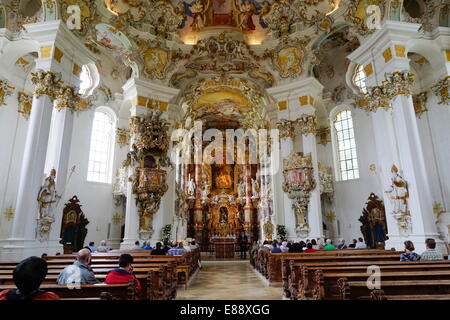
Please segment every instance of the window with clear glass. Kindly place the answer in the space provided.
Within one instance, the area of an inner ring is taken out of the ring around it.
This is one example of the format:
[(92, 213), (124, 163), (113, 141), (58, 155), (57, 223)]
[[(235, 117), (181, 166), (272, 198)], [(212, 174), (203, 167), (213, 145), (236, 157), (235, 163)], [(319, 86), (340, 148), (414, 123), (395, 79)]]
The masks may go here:
[(355, 73), (353, 79), (354, 84), (360, 89), (362, 93), (367, 93), (367, 88), (365, 83), (365, 79), (366, 77), (364, 69), (362, 65), (360, 65), (360, 66), (356, 68)]
[(91, 137), (87, 180), (90, 181), (104, 183), (111, 183), (112, 167), (115, 130), (114, 117), (107, 112), (99, 110), (95, 112)]
[(339, 180), (345, 181), (359, 178), (359, 174), (358, 163), (354, 133), (352, 115), (350, 110), (344, 110), (337, 113), (334, 119), (334, 124), (333, 122), (336, 138), (338, 175)]

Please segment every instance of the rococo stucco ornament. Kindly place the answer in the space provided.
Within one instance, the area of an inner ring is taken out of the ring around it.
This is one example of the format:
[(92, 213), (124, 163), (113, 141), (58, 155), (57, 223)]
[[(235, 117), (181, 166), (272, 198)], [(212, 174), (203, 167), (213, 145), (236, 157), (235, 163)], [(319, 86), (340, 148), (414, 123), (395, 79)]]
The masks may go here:
[(54, 98), (57, 91), (61, 85), (62, 82), (60, 73), (54, 73), (50, 71), (38, 70), (32, 74), (31, 82), (35, 85), (35, 89), (33, 94), (39, 98), (40, 96), (45, 95), (49, 96), (50, 98)]
[(27, 121), (29, 119), (32, 107), (32, 102), (33, 98), (31, 94), (27, 94), (24, 92), (18, 92), (18, 112), (22, 114)]
[(60, 86), (55, 93), (54, 98), (55, 98), (54, 103), (54, 107), (59, 111), (65, 108), (69, 109), (73, 112), (79, 111), (78, 103), (80, 102), (81, 96), (76, 90), (76, 88), (72, 86)]
[(315, 115), (311, 115), (303, 114), (297, 119), (296, 118), (296, 123), (299, 129), (300, 134), (302, 135), (315, 134), (317, 129), (317, 120)]
[(450, 100), (449, 88), (450, 76), (448, 76), (442, 80), (440, 80), (437, 84), (432, 86), (431, 88), (433, 92), (439, 99), (438, 105), (439, 104), (448, 104)]
[(0, 106), (5, 105), (6, 105), (5, 100), (6, 97), (12, 95), (13, 91), (15, 88), (14, 86), (7, 84), (9, 83), (5, 80), (0, 80)]
[(280, 134), (281, 135), (279, 135), (281, 139), (290, 138), (294, 138), (295, 134), (295, 128), (294, 121), (285, 119), (281, 119), (277, 124), (277, 129), (279, 130)]

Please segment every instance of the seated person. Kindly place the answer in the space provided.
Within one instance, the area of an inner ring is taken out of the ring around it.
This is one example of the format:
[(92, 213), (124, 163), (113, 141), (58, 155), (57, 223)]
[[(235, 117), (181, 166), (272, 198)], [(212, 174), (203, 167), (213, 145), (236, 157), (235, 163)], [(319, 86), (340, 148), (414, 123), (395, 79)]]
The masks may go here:
[(326, 250), (332, 250), (337, 248), (332, 244), (332, 240), (331, 239), (327, 239), (326, 242), (326, 244), (324, 248)]
[(288, 252), (291, 253), (299, 253), (303, 252), (303, 248), (301, 244), (297, 242), (291, 245), (293, 246), (290, 247)]
[(106, 245), (106, 241), (104, 240), (102, 240), (99, 247), (97, 247), (96, 251), (99, 252), (103, 252), (105, 253), (109, 251), (109, 249)]
[(191, 251), (191, 247), (189, 246), (189, 242), (186, 240), (183, 241), (183, 246), (186, 251), (186, 252), (190, 252)]
[(353, 239), (351, 244), (348, 245), (348, 248), (356, 248), (357, 240), (355, 239)]
[(157, 242), (156, 244), (156, 248), (151, 251), (151, 255), (166, 255), (166, 251), (162, 248), (162, 246), (161, 242)]
[(142, 249), (140, 245), (140, 242), (139, 241), (135, 241), (135, 246), (131, 249), (134, 250), (138, 250)]
[(168, 255), (182, 255), (187, 252), (185, 250), (182, 242), (179, 242), (178, 247), (174, 247), (172, 248), (168, 251)]
[(119, 268), (111, 270), (107, 275), (106, 280), (105, 278), (105, 283), (109, 284), (113, 284), (128, 283), (130, 279), (136, 279), (137, 283), (137, 291), (140, 292), (142, 288), (140, 283), (132, 272), (133, 270), (132, 264), (133, 262), (133, 257), (129, 254), (122, 254), (119, 258)]
[(421, 260), (443, 260), (443, 255), (439, 251), (435, 249), (436, 245), (435, 239), (429, 238), (425, 241), (426, 246), (426, 250), (421, 254)]
[(147, 250), (152, 250), (152, 247), (150, 246), (150, 242), (144, 241), (142, 249)]
[(412, 242), (408, 240), (404, 242), (405, 250), (406, 252), (401, 254), (400, 257), (400, 261), (417, 261), (421, 259), (420, 255), (414, 252), (415, 248), (413, 242)]
[(278, 243), (277, 240), (274, 240), (272, 243), (273, 248), (269, 251), (272, 253), (282, 253), (282, 250), (278, 247)]
[(308, 253), (312, 253), (317, 251), (314, 249), (313, 248), (313, 244), (311, 243), (307, 243), (307, 249), (303, 252)]
[(14, 290), (5, 290), (0, 293), (0, 300), (60, 300), (59, 296), (51, 292), (46, 292), (39, 289), (47, 274), (48, 269), (46, 261), (37, 257), (29, 257), (18, 264), (13, 271), (13, 280), (17, 288)]
[[(91, 261), (91, 253), (88, 248), (83, 248), (78, 252), (77, 256), (77, 260), (71, 265), (64, 268), (57, 279), (57, 283), (63, 285), (75, 283), (84, 284), (92, 284), (99, 283), (99, 280), (95, 278), (95, 274), (89, 265)], [(75, 279), (74, 273), (79, 272), (79, 279)], [(75, 270), (76, 267), (79, 270)]]
[(95, 252), (96, 250), (95, 245), (94, 247), (94, 242), (89, 242), (89, 245), (85, 248), (88, 248), (91, 252)]
[(367, 247), (367, 246), (364, 242), (363, 238), (359, 237), (358, 240), (358, 241), (355, 246), (356, 249), (366, 249)]
[(347, 247), (346, 243), (345, 245), (345, 241), (344, 239), (341, 239), (340, 238), (339, 243), (336, 248), (339, 249), (346, 249)]

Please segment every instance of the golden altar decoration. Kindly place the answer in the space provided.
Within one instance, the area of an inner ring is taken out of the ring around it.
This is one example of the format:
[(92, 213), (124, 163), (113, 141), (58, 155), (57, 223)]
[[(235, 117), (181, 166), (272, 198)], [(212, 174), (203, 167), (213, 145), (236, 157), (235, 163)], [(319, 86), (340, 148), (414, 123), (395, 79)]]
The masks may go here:
[(210, 208), (210, 212), (208, 214), (207, 227), (208, 233), (210, 237), (217, 236), (225, 237), (228, 236), (233, 236), (237, 235), (242, 228), (242, 224), (239, 217), (239, 210), (234, 197), (226, 194), (221, 194), (215, 196), (211, 202)]

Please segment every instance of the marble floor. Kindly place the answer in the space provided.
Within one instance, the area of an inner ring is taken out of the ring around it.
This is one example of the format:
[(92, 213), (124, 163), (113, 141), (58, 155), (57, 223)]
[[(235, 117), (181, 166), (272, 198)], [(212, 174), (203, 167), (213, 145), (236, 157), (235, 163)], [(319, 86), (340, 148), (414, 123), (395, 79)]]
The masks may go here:
[(253, 269), (248, 260), (246, 261), (202, 261), (202, 268), (192, 280), (189, 285), (187, 290), (180, 287), (177, 292), (177, 300), (278, 300), (282, 299), (282, 287), (268, 287)]

